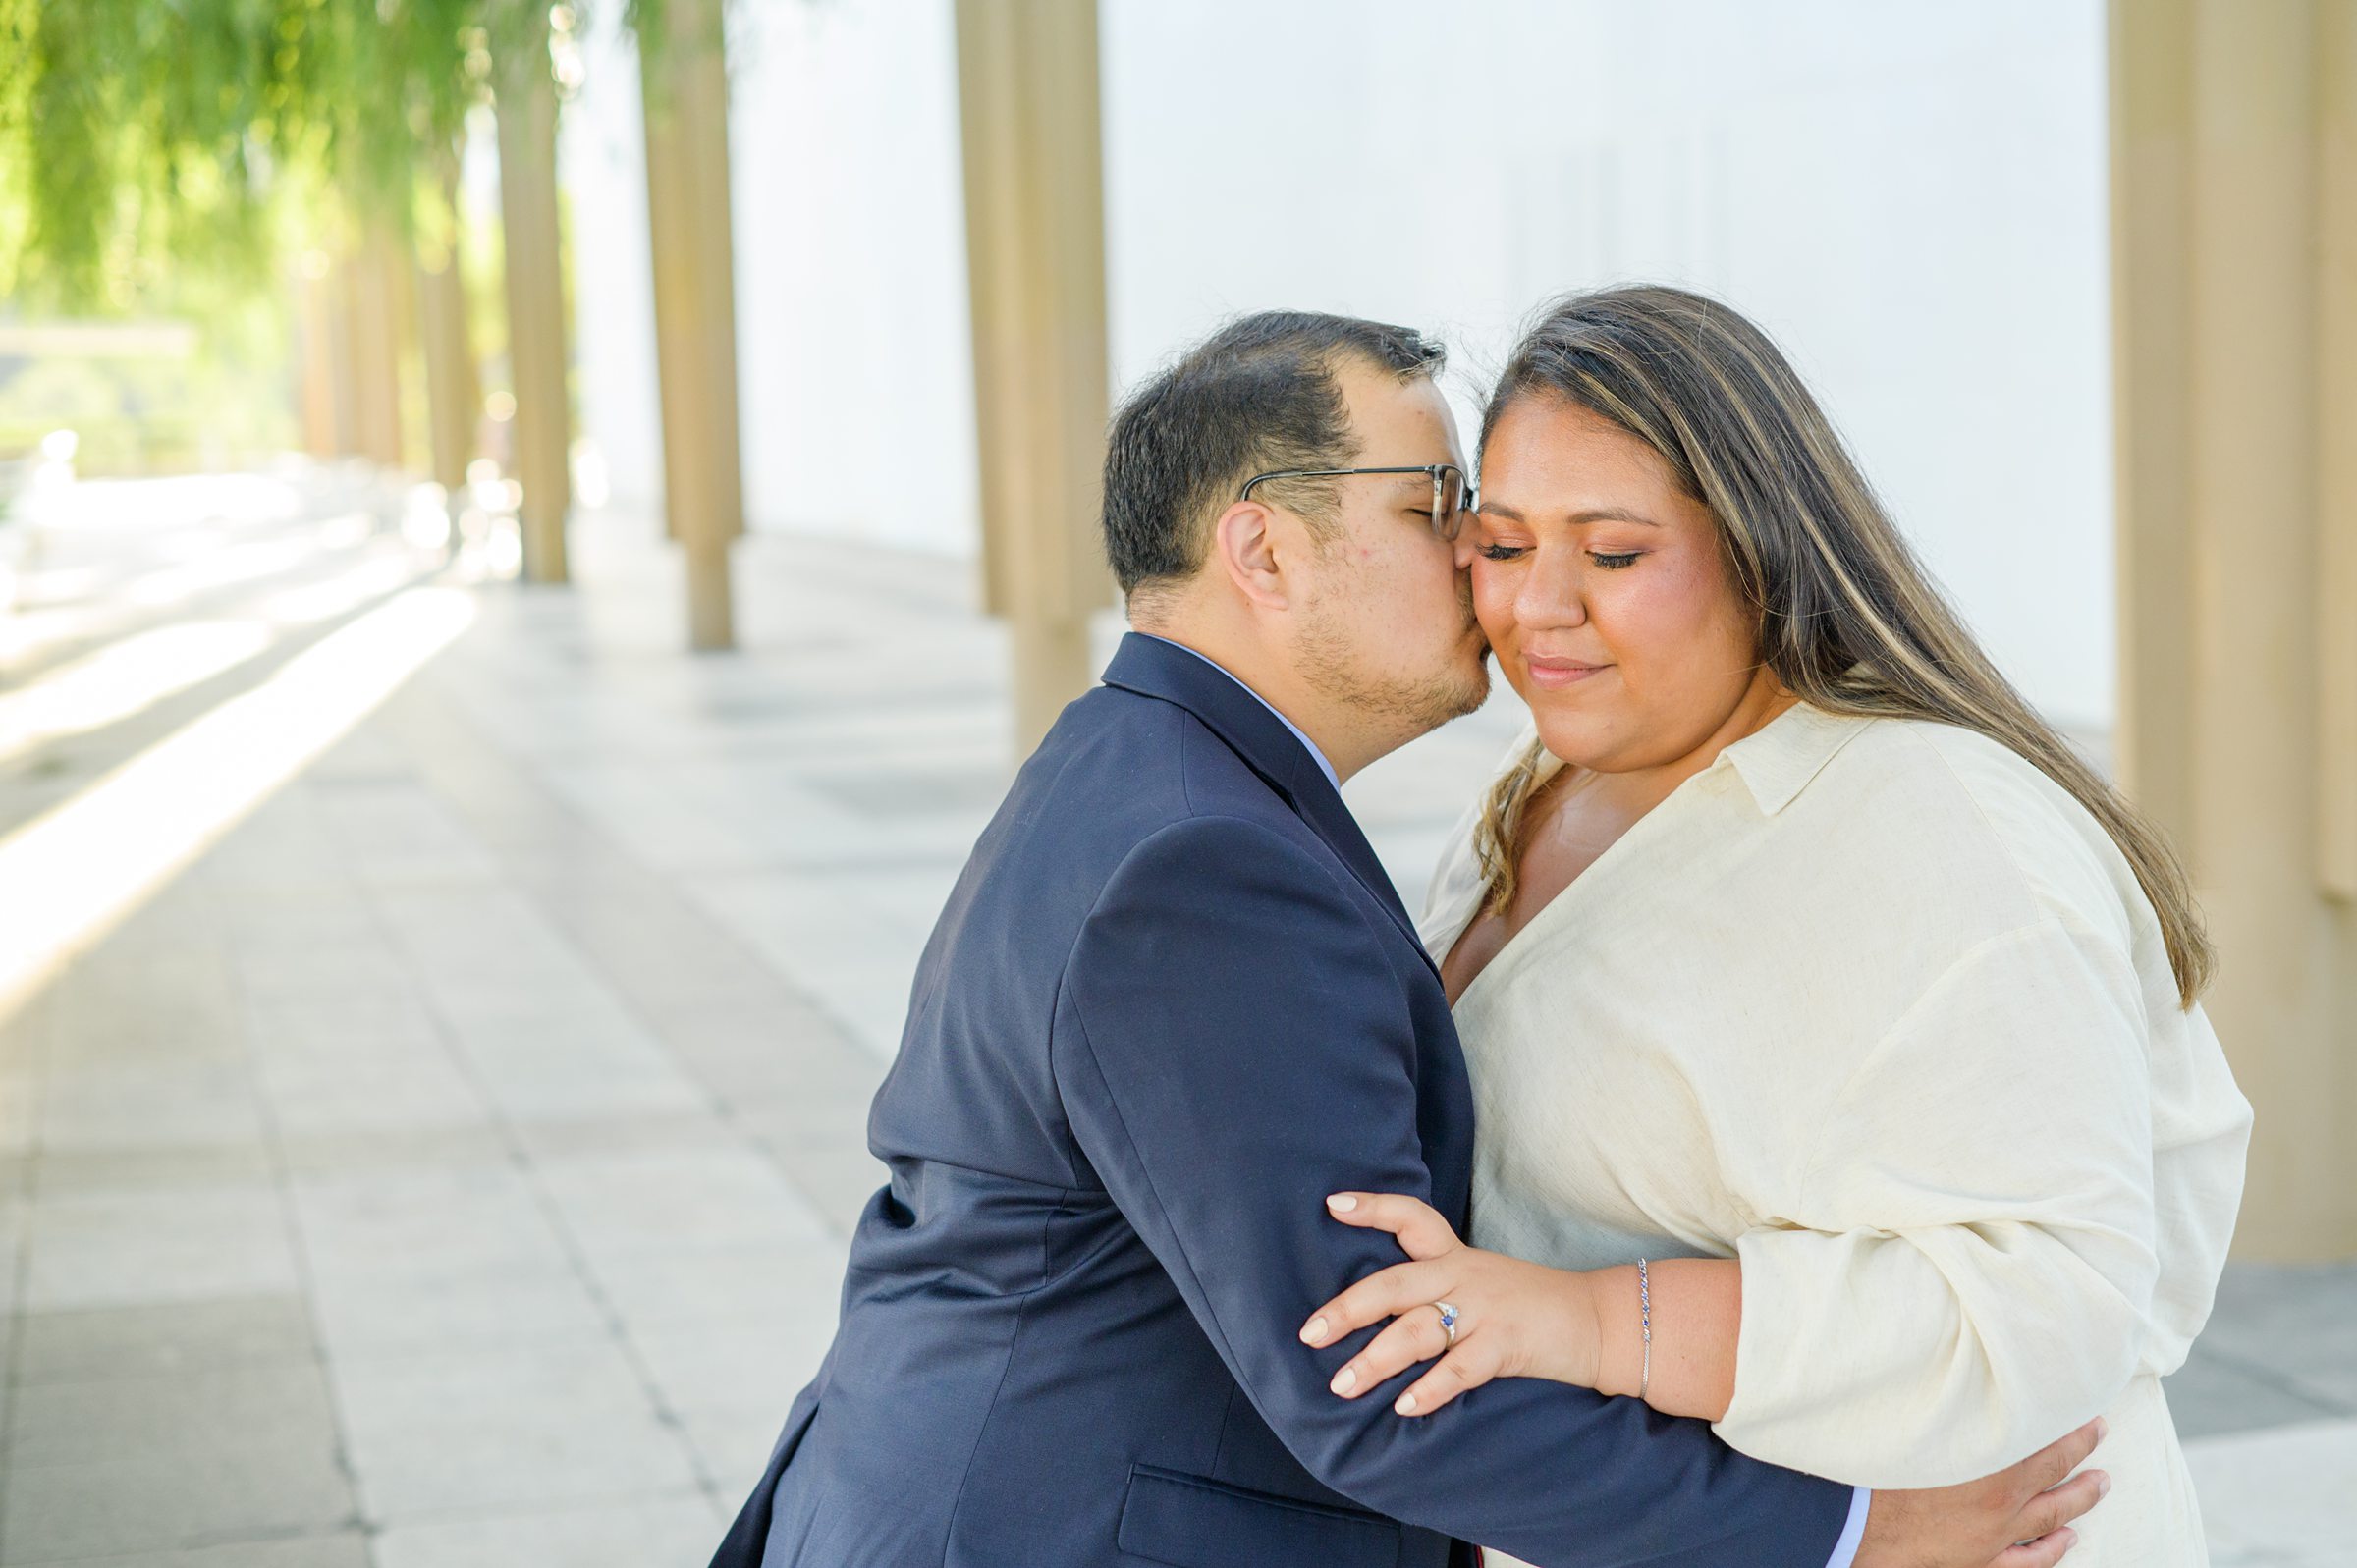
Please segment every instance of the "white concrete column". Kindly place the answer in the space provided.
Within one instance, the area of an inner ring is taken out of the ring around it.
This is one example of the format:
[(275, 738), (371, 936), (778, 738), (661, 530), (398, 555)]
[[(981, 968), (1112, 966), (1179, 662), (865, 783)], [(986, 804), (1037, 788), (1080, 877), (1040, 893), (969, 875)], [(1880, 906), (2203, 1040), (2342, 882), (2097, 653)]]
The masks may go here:
[(2112, 0), (2111, 24), (2122, 668), (2121, 771), (2129, 788), (2171, 834), (2188, 860), (2221, 953), (2220, 978), (2207, 1004), (2258, 1116), (2239, 1249), (2253, 1258), (2333, 1258), (2357, 1255), (2357, 912), (2349, 901), (2350, 783), (2357, 729), (2350, 658), (2357, 601), (2349, 582), (2352, 278), (2349, 224), (2350, 13), (2357, 0)]
[(685, 557), (690, 645), (700, 651), (734, 646), (730, 548), (743, 529), (729, 158), (727, 65), (719, 0), (666, 0), (664, 37), (642, 41), (642, 90), (658, 370), (662, 409), (667, 525)]
[(956, 13), (987, 608), (1008, 620), (1012, 633), (1018, 754), (1032, 749), (1064, 705), (1090, 682), (1088, 618), (1112, 596), (1098, 532), (1108, 384), (1097, 12), (1094, 0), (958, 0)]
[(557, 100), (547, 49), (545, 10), (526, 5), (533, 27), (521, 30), (512, 51), (496, 62), (498, 140), (510, 359), (516, 404), (513, 461), (522, 494), (521, 509), (524, 577), (532, 582), (561, 583), (569, 579), (565, 528), (571, 503), (569, 457), (571, 424), (563, 265), (556, 162)]

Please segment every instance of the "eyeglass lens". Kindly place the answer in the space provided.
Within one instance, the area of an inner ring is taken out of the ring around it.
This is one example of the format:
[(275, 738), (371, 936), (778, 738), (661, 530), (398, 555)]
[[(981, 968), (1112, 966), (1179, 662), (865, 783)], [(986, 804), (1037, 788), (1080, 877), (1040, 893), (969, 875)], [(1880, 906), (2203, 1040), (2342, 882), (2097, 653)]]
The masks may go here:
[(1433, 524), (1436, 533), (1444, 540), (1453, 542), (1461, 530), (1468, 506), (1468, 490), (1462, 471), (1451, 466), (1434, 470)]

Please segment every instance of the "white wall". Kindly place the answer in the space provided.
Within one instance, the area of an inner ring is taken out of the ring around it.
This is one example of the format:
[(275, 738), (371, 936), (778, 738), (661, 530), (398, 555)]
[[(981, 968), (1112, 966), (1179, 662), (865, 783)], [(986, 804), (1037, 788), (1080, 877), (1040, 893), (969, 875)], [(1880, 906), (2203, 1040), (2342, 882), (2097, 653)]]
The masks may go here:
[[(947, 0), (759, 0), (731, 6), (731, 141), (742, 457), (748, 528), (818, 531), (960, 554), (975, 549), (977, 505), (953, 33)], [(634, 50), (616, 36), (618, 7), (601, 7), (586, 50), (587, 81), (567, 111), (561, 164), (573, 220), (576, 297), (576, 381), (584, 433), (605, 458), (616, 504), (655, 505), (662, 491), (638, 70)]]
[(591, 11), (596, 23), (584, 40), (585, 87), (560, 118), (559, 170), (567, 211), (575, 322), (573, 379), (580, 436), (593, 444), (606, 464), (612, 504), (640, 511), (659, 507), (663, 482), (642, 124), (637, 57), (617, 35), (616, 7), (600, 6)]
[[(2103, 729), (2113, 710), (2102, 18), (2097, 0), (1981, 0), (1969, 7), (1893, 7), (1871, 0), (1102, 0), (1114, 378), (1125, 386), (1227, 313), (1283, 304), (1376, 315), (1445, 332), (1455, 349), (1467, 406), (1533, 306), (1563, 289), (1644, 277), (1707, 288), (1763, 321), (1802, 366), (1916, 543), (2003, 665), (2056, 718)], [(755, 527), (810, 528), (967, 553), (976, 534), (952, 34), (947, 0), (763, 0), (740, 6), (733, 122), (748, 508)], [(635, 73), (601, 51), (568, 129), (567, 154), (578, 246), (584, 417), (624, 495), (655, 493), (643, 229), (634, 150), (592, 160), (593, 135), (635, 147)]]

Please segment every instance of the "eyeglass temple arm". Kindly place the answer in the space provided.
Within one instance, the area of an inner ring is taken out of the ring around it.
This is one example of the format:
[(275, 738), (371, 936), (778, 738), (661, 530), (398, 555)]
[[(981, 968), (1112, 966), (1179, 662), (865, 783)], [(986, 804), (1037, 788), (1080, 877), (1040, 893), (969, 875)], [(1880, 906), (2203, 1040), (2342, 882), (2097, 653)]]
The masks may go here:
[(1440, 482), (1442, 473), (1454, 468), (1469, 491), (1472, 484), (1470, 475), (1453, 463), (1437, 464), (1322, 469), (1279, 470), (1253, 476), (1243, 487), (1238, 496), (1239, 500), (1248, 499), (1251, 489), (1263, 482), (1291, 478), (1347, 476), (1365, 474), (1398, 474), (1422, 473), (1431, 476), (1436, 484)]

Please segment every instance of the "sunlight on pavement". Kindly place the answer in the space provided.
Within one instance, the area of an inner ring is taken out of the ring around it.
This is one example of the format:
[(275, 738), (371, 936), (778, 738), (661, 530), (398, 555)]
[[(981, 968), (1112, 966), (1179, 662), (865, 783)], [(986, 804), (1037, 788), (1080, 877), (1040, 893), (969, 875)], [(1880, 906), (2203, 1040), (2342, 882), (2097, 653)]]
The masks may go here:
[(122, 597), (129, 603), (150, 609), (177, 605), (202, 591), (279, 573), (326, 551), (354, 548), (366, 541), (375, 526), (367, 516), (356, 514), (323, 520), (287, 536), (203, 553), (183, 564), (146, 574), (127, 587)]
[(17, 690), (0, 694), (0, 762), (49, 742), (84, 733), (123, 721), (250, 660), (278, 644), (289, 631), (335, 619), (411, 583), (421, 574), (417, 561), (404, 553), (371, 558), (331, 578), (271, 593), (251, 615), (168, 623), (128, 637), (56, 668)]
[(153, 480), (74, 482), (22, 509), (20, 536), (1, 565), (0, 668), (17, 668), (70, 651), (79, 643), (138, 630), (170, 613), (203, 613), (195, 601), (220, 592), (305, 569), (382, 539), (377, 520), (364, 511), (344, 510), (304, 521), (297, 514), (319, 501), (290, 482), (253, 475), (194, 475)]
[(0, 694), (0, 761), (49, 741), (84, 733), (136, 715), (158, 701), (209, 679), (258, 654), (274, 640), (270, 628), (258, 621), (198, 621), (160, 626), (110, 645), (61, 667), (22, 689)]
[(454, 588), (418, 588), (404, 593), (304, 650), (264, 682), (197, 719), (0, 841), (0, 1016), (12, 1010), (58, 966), (97, 939), (349, 730), (472, 622), (477, 611), (473, 597)]

